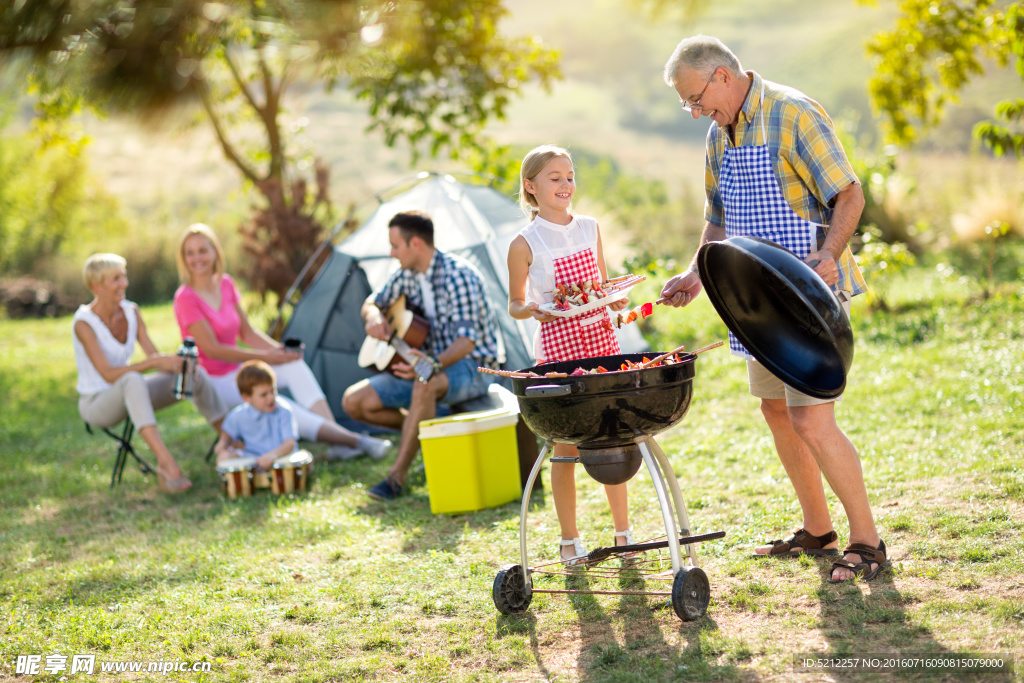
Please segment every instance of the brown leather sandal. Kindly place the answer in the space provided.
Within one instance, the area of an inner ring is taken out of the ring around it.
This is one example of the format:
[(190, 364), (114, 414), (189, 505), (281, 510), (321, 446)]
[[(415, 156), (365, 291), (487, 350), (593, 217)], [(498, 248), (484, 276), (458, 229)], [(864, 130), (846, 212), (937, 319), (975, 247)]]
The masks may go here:
[(837, 548), (824, 548), (829, 544), (838, 540), (838, 536), (834, 530), (820, 536), (811, 535), (805, 529), (801, 528), (794, 531), (789, 538), (770, 541), (771, 549), (765, 554), (754, 553), (752, 557), (761, 558), (796, 557), (802, 554), (819, 557), (838, 556), (839, 552)]
[[(876, 578), (882, 571), (891, 567), (891, 563), (887, 558), (885, 543), (880, 539), (878, 548), (873, 548), (865, 544), (857, 543), (851, 544), (843, 551), (843, 555), (854, 554), (858, 556), (861, 561), (856, 563), (843, 559), (834, 561), (830, 570), (828, 582), (833, 583), (843, 583), (852, 579), (837, 580), (833, 579), (834, 571), (839, 568), (846, 568), (854, 573), (854, 579), (859, 578), (865, 581), (870, 581)], [(871, 571), (871, 563), (878, 565)]]

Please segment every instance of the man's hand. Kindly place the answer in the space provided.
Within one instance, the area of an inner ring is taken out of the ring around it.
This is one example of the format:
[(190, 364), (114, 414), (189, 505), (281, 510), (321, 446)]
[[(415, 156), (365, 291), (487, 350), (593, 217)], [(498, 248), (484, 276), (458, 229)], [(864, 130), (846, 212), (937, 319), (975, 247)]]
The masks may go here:
[(427, 381), (438, 374), (442, 372), (441, 364), (439, 359), (431, 357), (420, 349), (411, 348), (410, 352), (418, 358), (426, 360), (433, 367), (429, 377), (422, 379), (416, 374), (414, 368), (412, 374), (412, 378), (418, 379), (422, 381)]
[(391, 367), (391, 372), (398, 378), (411, 380), (417, 377), (411, 365), (401, 361), (396, 361)]
[(702, 291), (702, 286), (698, 274), (695, 270), (691, 269), (673, 276), (666, 282), (661, 292), (661, 297), (665, 299), (665, 303), (674, 307), (683, 307), (692, 302)]
[(809, 265), (815, 263), (812, 267), (817, 274), (831, 287), (837, 283), (839, 278), (839, 274), (838, 267), (831, 252), (823, 249), (812, 253), (803, 261)]
[(392, 331), (386, 319), (378, 314), (375, 320), (372, 318), (366, 322), (365, 329), (367, 335), (374, 338), (384, 341), (389, 341), (391, 337)]

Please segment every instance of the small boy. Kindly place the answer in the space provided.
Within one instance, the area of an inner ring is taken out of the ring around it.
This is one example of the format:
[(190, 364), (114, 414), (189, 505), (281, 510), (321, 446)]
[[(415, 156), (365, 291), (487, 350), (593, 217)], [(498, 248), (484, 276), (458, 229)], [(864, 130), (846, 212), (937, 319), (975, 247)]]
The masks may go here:
[(270, 471), (275, 460), (297, 450), (297, 427), (291, 406), (277, 397), (275, 374), (269, 365), (259, 359), (244, 362), (238, 371), (236, 381), (244, 403), (232, 409), (222, 423), (220, 438), (215, 447), (218, 463), (237, 457), (255, 457), (259, 469)]

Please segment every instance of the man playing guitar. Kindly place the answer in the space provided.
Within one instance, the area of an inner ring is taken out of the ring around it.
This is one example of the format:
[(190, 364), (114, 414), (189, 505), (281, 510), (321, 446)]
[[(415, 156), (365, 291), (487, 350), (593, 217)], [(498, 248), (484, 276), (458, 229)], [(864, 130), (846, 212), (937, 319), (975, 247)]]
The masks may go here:
[(383, 341), (392, 341), (392, 330), (384, 314), (404, 295), (410, 307), (421, 310), (430, 326), (422, 349), (404, 348), (403, 357), (416, 356), (415, 364), (403, 361), (392, 363), (390, 373), (379, 373), (350, 387), (343, 396), (342, 405), (349, 416), (367, 423), (402, 430), (398, 456), (386, 478), (367, 492), (378, 500), (391, 500), (404, 493), (408, 468), (419, 449), (418, 424), (436, 416), (437, 404), (457, 404), (487, 393), (490, 377), (477, 371), (478, 366), (497, 368), (500, 330), (480, 272), (465, 260), (434, 248), (434, 224), (426, 212), (410, 211), (396, 214), (389, 223), (390, 256), (399, 260), (400, 269), (391, 275), (382, 288), (368, 297), (360, 309), (367, 335)]

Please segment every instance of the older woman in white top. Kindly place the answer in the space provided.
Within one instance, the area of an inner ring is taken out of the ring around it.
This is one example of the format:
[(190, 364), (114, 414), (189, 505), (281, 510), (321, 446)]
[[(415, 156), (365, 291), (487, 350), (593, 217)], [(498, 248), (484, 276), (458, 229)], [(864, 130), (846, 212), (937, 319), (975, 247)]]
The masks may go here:
[[(79, 411), (85, 422), (98, 427), (110, 427), (130, 416), (140, 435), (156, 456), (158, 481), (161, 489), (172, 494), (184, 491), (192, 486), (162, 440), (157, 427), (154, 411), (176, 402), (173, 389), (181, 360), (174, 355), (160, 353), (149, 337), (137, 305), (125, 299), (125, 293), (128, 283), (125, 259), (114, 254), (96, 254), (87, 259), (83, 272), (85, 283), (95, 297), (88, 305), (81, 306), (73, 317), (73, 342), (78, 373)], [(212, 387), (201, 367), (196, 374), (192, 400), (213, 428), (218, 430), (228, 408)], [(131, 363), (137, 341), (145, 354), (145, 359)]]

